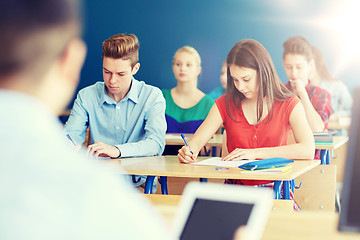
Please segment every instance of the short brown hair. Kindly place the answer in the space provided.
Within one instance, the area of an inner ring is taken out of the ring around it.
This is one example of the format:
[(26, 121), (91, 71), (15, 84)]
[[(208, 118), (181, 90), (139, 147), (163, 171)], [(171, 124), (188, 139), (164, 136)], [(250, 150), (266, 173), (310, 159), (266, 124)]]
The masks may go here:
[(284, 59), (287, 54), (292, 54), (301, 55), (305, 57), (305, 59), (309, 62), (312, 58), (313, 60), (313, 56), (310, 43), (303, 37), (301, 36), (295, 36), (291, 37), (283, 43), (284, 50), (283, 57)]
[(107, 57), (115, 59), (121, 59), (125, 60), (130, 59), (131, 61), (131, 67), (134, 67), (137, 62), (138, 62), (139, 58), (139, 42), (137, 37), (133, 34), (118, 34), (111, 36), (109, 39), (105, 40), (102, 44), (102, 58)]
[(9, 76), (21, 72), (27, 72), (34, 80), (38, 80), (48, 69), (50, 65), (64, 50), (69, 41), (75, 37), (79, 36), (81, 32), (81, 24), (79, 18), (79, 1), (73, 0), (50, 0), (46, 1), (34, 0), (13, 0), (1, 2), (0, 15), (0, 54), (0, 77), (1, 81)]

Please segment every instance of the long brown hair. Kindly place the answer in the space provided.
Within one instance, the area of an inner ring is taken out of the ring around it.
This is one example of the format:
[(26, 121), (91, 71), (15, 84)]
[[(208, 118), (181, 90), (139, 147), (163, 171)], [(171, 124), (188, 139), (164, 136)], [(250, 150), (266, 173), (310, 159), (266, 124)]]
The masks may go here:
[(226, 100), (227, 112), (232, 120), (236, 121), (231, 114), (229, 106), (230, 100), (234, 103), (238, 114), (241, 101), (245, 99), (245, 96), (235, 87), (233, 78), (231, 76), (229, 68), (230, 65), (234, 65), (241, 67), (250, 68), (256, 70), (259, 89), (257, 101), (257, 122), (259, 122), (262, 116), (263, 110), (263, 98), (267, 97), (266, 103), (269, 110), (269, 117), (267, 122), (271, 120), (273, 115), (273, 111), (272, 106), (275, 101), (282, 101), (293, 95), (280, 80), (270, 56), (266, 50), (260, 43), (255, 40), (249, 39), (245, 39), (235, 44), (233, 48), (230, 51), (227, 57), (227, 63), (228, 67), (227, 72), (227, 85)]
[(332, 81), (336, 81), (337, 79), (332, 76), (329, 71), (326, 65), (323, 55), (320, 50), (320, 49), (316, 48), (318, 47), (312, 46), (312, 51), (316, 68), (316, 70), (318, 74), (322, 80)]

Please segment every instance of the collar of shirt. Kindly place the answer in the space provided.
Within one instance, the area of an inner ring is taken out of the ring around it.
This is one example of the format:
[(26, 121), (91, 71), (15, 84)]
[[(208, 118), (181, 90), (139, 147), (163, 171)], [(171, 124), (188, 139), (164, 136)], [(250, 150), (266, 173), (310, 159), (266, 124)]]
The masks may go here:
[[(132, 81), (129, 92), (127, 94), (120, 102), (124, 102), (130, 100), (137, 104), (139, 100), (140, 84), (136, 79), (132, 78)], [(106, 90), (106, 86), (104, 82), (102, 82), (103, 85), (102, 90), (100, 93), (99, 104), (100, 106), (106, 102), (108, 104), (117, 104), (117, 102), (109, 96)]]

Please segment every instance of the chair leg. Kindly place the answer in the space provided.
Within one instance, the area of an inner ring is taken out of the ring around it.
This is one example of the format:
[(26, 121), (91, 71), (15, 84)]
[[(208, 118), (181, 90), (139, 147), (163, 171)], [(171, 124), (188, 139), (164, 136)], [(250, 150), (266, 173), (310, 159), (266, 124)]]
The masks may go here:
[(155, 176), (147, 176), (146, 180), (145, 185), (144, 193), (146, 194), (150, 194), (152, 193), (152, 189), (153, 183)]
[(159, 179), (160, 185), (161, 183), (161, 190), (163, 195), (168, 195), (167, 181), (167, 177), (165, 176), (160, 176)]

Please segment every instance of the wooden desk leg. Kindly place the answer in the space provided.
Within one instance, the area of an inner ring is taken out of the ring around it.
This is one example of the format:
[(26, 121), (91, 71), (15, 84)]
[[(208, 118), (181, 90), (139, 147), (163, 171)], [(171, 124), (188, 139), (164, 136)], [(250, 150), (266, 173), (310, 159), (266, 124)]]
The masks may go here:
[(153, 183), (155, 176), (147, 176), (146, 180), (145, 185), (144, 193), (147, 194), (152, 194), (152, 189)]
[(167, 181), (167, 177), (165, 176), (160, 176), (159, 180), (161, 185), (161, 190), (163, 195), (168, 195)]

